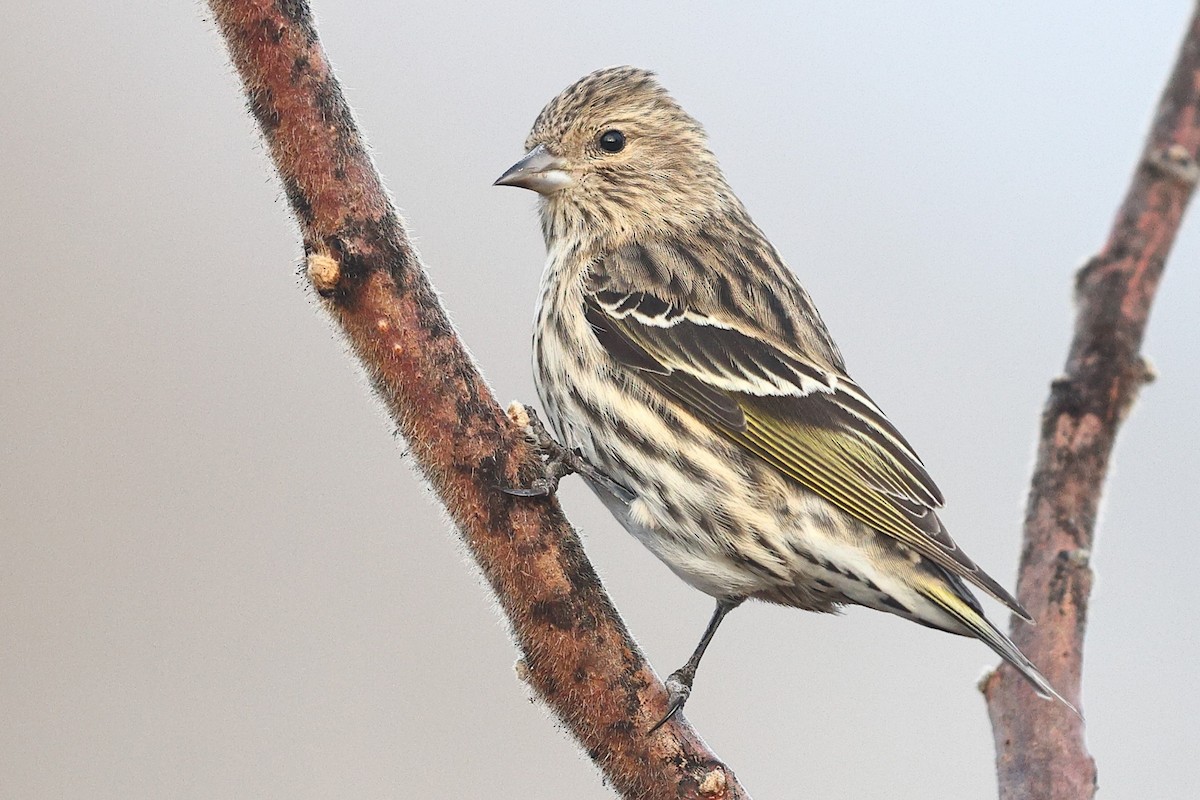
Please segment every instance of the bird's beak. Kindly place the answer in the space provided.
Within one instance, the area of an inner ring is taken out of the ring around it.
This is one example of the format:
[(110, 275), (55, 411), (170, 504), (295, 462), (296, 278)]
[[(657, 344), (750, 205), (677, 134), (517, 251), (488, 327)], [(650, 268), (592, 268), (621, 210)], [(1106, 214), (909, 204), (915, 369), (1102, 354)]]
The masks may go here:
[(519, 161), (510, 168), (493, 183), (499, 186), (512, 186), (529, 189), (543, 195), (548, 195), (573, 183), (573, 178), (566, 170), (568, 162), (548, 151), (544, 145), (538, 145), (531, 150)]

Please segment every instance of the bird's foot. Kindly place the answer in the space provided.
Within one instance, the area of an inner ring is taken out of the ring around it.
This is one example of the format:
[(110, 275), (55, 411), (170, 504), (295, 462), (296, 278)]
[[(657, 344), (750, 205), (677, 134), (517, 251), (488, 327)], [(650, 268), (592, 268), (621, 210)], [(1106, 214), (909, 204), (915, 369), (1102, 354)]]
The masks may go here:
[(694, 671), (685, 667), (670, 674), (665, 683), (668, 695), (667, 712), (664, 717), (660, 720), (649, 730), (647, 734), (652, 734), (669, 721), (683, 708), (690, 696), (694, 677)]
[(536, 447), (543, 458), (541, 475), (525, 487), (499, 487), (507, 494), (523, 497), (545, 497), (556, 491), (561, 478), (574, 472), (582, 472), (589, 466), (578, 450), (570, 450), (556, 441), (547, 430), (534, 409), (514, 401), (507, 410), (509, 418), (524, 429), (527, 440)]
[(546, 429), (535, 410), (518, 402), (513, 402), (508, 409), (508, 417), (525, 430), (526, 437), (539, 451), (543, 458), (543, 474), (525, 487), (499, 487), (504, 493), (521, 497), (545, 497), (555, 492), (562, 477), (576, 473), (604, 487), (613, 494), (627, 503), (634, 499), (633, 493), (588, 462), (578, 449), (570, 449), (557, 442)]

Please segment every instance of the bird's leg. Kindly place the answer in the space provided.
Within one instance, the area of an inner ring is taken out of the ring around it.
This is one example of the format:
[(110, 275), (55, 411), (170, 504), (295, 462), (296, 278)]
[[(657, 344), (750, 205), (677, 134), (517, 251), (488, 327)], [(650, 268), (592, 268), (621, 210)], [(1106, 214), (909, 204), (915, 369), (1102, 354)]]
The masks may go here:
[(718, 599), (716, 608), (700, 641), (686, 663), (680, 668), (669, 675), (665, 683), (668, 693), (667, 714), (650, 729), (649, 733), (653, 733), (672, 718), (686, 703), (690, 695), (695, 675), (700, 662), (717, 629), (726, 615), (744, 601), (743, 597)]
[(631, 491), (614, 480), (587, 461), (578, 449), (569, 449), (555, 440), (547, 430), (534, 409), (514, 402), (508, 409), (509, 418), (526, 429), (527, 436), (545, 458), (543, 462), (543, 474), (530, 483), (529, 487), (498, 487), (506, 494), (523, 497), (545, 497), (555, 492), (561, 478), (573, 473), (577, 473), (601, 486), (626, 503), (632, 502), (635, 497)]

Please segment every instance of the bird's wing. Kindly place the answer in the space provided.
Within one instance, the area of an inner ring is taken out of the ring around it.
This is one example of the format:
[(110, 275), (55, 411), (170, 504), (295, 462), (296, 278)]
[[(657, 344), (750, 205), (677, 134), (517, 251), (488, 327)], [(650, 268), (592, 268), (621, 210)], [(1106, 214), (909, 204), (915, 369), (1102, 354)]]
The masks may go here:
[[(809, 490), (878, 531), (896, 539), (951, 572), (981, 587), (1024, 617), (1029, 616), (1010, 593), (983, 572), (953, 541), (934, 512), (943, 505), (943, 497), (914, 450), (866, 393), (841, 370), (821, 365), (784, 345), (772, 331), (726, 303), (717, 311), (696, 309), (709, 304), (689, 301), (676, 286), (631, 279), (628, 251), (618, 269), (598, 264), (585, 280), (585, 313), (595, 335), (606, 351), (657, 390)], [(827, 336), (817, 318), (818, 334)]]

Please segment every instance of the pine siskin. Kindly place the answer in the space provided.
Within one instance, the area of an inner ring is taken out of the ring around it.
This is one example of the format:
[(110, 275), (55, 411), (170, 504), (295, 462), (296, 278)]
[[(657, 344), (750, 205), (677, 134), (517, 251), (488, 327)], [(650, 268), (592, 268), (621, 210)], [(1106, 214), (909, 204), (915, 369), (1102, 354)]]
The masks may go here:
[(1015, 645), (986, 618), (966, 582), (986, 591), (1026, 620), (1031, 619), (1015, 598), (960, 550), (935, 514), (944, 498), (908, 442), (848, 374), (841, 356), (809, 297), (728, 185), (700, 127), (645, 70), (620, 66), (595, 72), (566, 89), (541, 111), (526, 142), (527, 155), (495, 182), (539, 192), (542, 226), (548, 253), (534, 331), (535, 378), (542, 404), (560, 441), (600, 472), (584, 477), (623, 526), (687, 583), (717, 599), (716, 611), (690, 660), (669, 677), (669, 719), (687, 700), (699, 661), (724, 615), (748, 597), (822, 613), (850, 603), (885, 611), (940, 630), (981, 639), (1044, 694), (1066, 702)]

